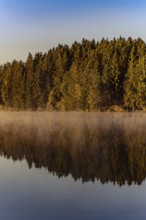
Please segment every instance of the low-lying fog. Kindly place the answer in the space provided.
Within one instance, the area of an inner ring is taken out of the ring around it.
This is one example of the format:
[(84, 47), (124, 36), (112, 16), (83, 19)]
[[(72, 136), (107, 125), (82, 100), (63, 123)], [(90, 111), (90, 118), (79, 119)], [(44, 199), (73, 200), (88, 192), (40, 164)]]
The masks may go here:
[(8, 139), (9, 139), (15, 136), (25, 138), (35, 139), (38, 144), (38, 142), (49, 144), (51, 140), (62, 142), (66, 142), (66, 138), (70, 142), (78, 145), (83, 143), (87, 138), (87, 135), (90, 136), (92, 141), (98, 140), (99, 133), (103, 135), (107, 134), (111, 136), (113, 132), (116, 134), (118, 130), (123, 130), (123, 132), (129, 130), (129, 134), (131, 134), (139, 131), (139, 128), (142, 133), (145, 132), (146, 124), (146, 113), (89, 113), (67, 112), (66, 113), (60, 112), (0, 112), (0, 132), (4, 132)]
[(129, 185), (133, 181), (140, 183), (145, 179), (146, 169), (146, 160), (145, 156), (146, 148), (146, 113), (84, 113), (70, 112), (66, 113), (60, 112), (0, 112), (0, 153), (7, 158), (11, 158), (14, 160), (26, 159), (30, 168), (33, 164), (37, 167), (45, 167), (50, 171), (56, 172), (59, 176), (71, 174), (75, 179), (80, 178), (84, 181), (98, 179), (99, 177), (102, 182), (110, 181), (109, 180), (114, 182), (119, 180), (121, 185), (125, 181), (129, 181)]

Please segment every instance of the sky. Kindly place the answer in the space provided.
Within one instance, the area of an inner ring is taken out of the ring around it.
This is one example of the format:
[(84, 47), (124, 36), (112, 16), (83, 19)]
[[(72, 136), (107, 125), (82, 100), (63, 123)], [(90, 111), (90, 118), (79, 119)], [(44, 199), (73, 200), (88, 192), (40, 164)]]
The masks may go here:
[(140, 37), (146, 42), (146, 0), (0, 0), (0, 64), (5, 64), (8, 60), (10, 63), (13, 59), (26, 61), (29, 51), (33, 54), (37, 52), (46, 52), (50, 49), (57, 46), (59, 44), (67, 44), (70, 46), (75, 41), (80, 42), (83, 38), (91, 40), (94, 39), (99, 42), (103, 37), (110, 39), (117, 38), (121, 36), (127, 38), (130, 36), (134, 39)]

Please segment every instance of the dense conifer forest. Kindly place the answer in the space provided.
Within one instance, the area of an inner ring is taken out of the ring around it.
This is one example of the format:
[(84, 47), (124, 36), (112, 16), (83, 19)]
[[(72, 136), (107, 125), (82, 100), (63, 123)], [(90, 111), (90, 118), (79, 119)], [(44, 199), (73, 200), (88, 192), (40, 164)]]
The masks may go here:
[(114, 109), (114, 106), (119, 106), (119, 109), (132, 110), (144, 110), (146, 107), (146, 43), (140, 38), (134, 40), (130, 37), (127, 39), (121, 37), (118, 39), (109, 40), (107, 39), (103, 39), (99, 42), (91, 41), (83, 39), (81, 43), (75, 42), (70, 47), (66, 45), (58, 45), (58, 47), (51, 49), (46, 54), (36, 53), (33, 57), (30, 52), (26, 61), (27, 62), (17, 61), (15, 60), (11, 63), (7, 63), (0, 66), (0, 104), (7, 108), (12, 108), (20, 110), (43, 110), (70, 111), (74, 110), (89, 111), (99, 111), (105, 109)]

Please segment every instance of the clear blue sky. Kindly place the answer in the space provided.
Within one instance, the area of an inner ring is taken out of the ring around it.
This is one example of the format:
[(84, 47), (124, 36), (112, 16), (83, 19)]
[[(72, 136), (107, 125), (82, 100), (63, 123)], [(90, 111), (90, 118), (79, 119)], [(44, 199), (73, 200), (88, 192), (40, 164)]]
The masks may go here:
[(71, 45), (75, 40), (80, 42), (82, 38), (100, 40), (102, 37), (111, 39), (114, 37), (118, 38), (120, 35), (126, 38), (130, 36), (133, 38), (141, 37), (146, 42), (146, 0), (0, 0), (0, 64), (15, 59), (25, 61), (29, 51), (33, 54), (38, 51), (45, 52), (49, 49), (60, 44), (58, 43)]

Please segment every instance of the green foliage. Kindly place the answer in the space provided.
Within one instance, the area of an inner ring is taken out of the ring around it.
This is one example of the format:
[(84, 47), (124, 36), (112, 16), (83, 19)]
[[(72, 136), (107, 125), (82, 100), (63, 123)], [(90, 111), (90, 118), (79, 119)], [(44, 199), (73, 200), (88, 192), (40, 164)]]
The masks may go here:
[(99, 76), (98, 73), (93, 71), (90, 75), (90, 79), (89, 79), (90, 81), (87, 99), (88, 107), (89, 111), (95, 111), (99, 109), (100, 109), (101, 99), (101, 95), (99, 86), (100, 84), (99, 80)]
[(8, 106), (12, 107), (12, 80), (13, 78), (12, 67), (10, 63), (8, 63), (4, 65), (2, 73), (2, 77), (1, 92), (2, 100), (5, 106), (10, 107)]
[(16, 61), (0, 66), (0, 104), (9, 107), (17, 109), (33, 109), (31, 110), (43, 109), (65, 111), (77, 110), (88, 111), (95, 111), (113, 106), (123, 106), (130, 110), (142, 109), (146, 109), (146, 73), (146, 45), (139, 37), (137, 40), (133, 40), (129, 37), (127, 40), (121, 37), (118, 39), (114, 39), (110, 41), (107, 39), (103, 39), (99, 42), (91, 41), (83, 39), (81, 43), (75, 42), (71, 47), (61, 45), (48, 51), (47, 54), (37, 53), (33, 56), (29, 53), (28, 57), (25, 63)]
[(12, 106), (15, 108), (20, 109), (24, 109), (25, 105), (25, 78), (24, 67), (22, 62), (18, 62), (14, 61), (12, 65), (13, 76), (12, 83)]
[(134, 110), (137, 109), (141, 109), (145, 107), (146, 101), (145, 102), (146, 96), (146, 76), (145, 72), (146, 68), (146, 60), (144, 56), (140, 57), (136, 56), (138, 55), (134, 47), (133, 47), (131, 51), (130, 58), (129, 66), (128, 71), (126, 76), (125, 85), (125, 97), (124, 95), (125, 102), (125, 106), (129, 107)]

